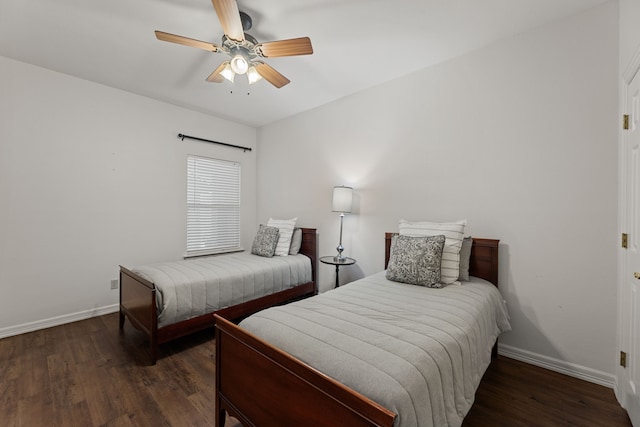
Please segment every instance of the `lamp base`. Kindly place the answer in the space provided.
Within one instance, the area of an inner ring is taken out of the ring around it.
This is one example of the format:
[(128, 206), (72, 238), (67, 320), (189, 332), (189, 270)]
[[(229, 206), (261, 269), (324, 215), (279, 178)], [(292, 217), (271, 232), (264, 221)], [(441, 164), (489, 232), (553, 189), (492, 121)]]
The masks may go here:
[(338, 253), (337, 256), (334, 257), (334, 262), (344, 262), (346, 258), (342, 253), (344, 251), (344, 247), (342, 246), (341, 239), (342, 236), (340, 236), (340, 242), (336, 249)]

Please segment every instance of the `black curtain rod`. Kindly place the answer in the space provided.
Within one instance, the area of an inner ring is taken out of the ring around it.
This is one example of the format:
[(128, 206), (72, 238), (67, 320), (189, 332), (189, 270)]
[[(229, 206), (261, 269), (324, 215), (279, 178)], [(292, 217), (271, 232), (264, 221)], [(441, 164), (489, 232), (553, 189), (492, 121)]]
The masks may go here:
[(197, 137), (186, 135), (180, 133), (177, 138), (181, 138), (184, 142), (184, 138), (185, 138), (206, 142), (222, 145), (235, 148), (241, 149), (245, 151), (252, 151), (252, 148), (248, 147), (240, 146), (226, 143), (210, 140)]

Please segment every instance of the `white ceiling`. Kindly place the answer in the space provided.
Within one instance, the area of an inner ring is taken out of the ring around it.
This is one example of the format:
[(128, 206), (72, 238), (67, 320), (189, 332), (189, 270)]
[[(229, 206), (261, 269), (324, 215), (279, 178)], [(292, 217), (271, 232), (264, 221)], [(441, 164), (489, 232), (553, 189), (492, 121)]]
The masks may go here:
[(263, 81), (249, 87), (244, 76), (238, 76), (235, 83), (208, 83), (204, 79), (225, 59), (225, 55), (156, 40), (154, 29), (219, 44), (223, 32), (210, 0), (0, 0), (0, 55), (159, 100), (254, 126), (261, 126), (454, 57), (507, 37), (590, 8), (607, 0), (238, 0), (239, 9), (253, 17), (253, 28), (248, 32), (261, 42), (307, 36), (312, 39), (314, 55), (271, 59), (264, 60), (292, 81), (280, 90)]

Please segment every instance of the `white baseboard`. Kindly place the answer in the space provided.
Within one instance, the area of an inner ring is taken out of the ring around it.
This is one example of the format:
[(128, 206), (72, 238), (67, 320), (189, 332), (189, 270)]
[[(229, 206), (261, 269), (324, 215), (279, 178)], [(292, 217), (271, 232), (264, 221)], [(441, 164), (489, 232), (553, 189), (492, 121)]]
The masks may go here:
[(614, 389), (616, 382), (615, 375), (571, 363), (506, 345), (498, 343), (498, 353), (503, 356), (511, 358), (573, 377)]
[(41, 320), (4, 328), (0, 328), (0, 339), (25, 333), (69, 323), (119, 311), (119, 303), (107, 306), (101, 307), (74, 313), (63, 315)]

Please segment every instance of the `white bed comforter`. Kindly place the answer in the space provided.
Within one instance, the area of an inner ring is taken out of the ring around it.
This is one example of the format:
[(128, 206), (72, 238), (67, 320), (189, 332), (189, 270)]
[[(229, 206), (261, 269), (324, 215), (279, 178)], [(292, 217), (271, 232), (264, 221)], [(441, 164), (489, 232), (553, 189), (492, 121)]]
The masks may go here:
[(312, 298), (262, 311), (244, 320), (240, 326), (398, 414), (394, 424), (399, 427), (432, 427), (459, 426), (473, 403), (476, 389), (490, 361), (492, 347), (499, 333), (510, 330), (506, 305), (497, 288), (488, 282), (475, 278), (460, 285), (450, 285), (442, 289), (433, 289), (388, 281), (382, 272)]
[(156, 300), (158, 311), (158, 326), (161, 327), (254, 299), (299, 285), (310, 282), (312, 277), (310, 260), (306, 255), (282, 256), (269, 258), (253, 255), (247, 252), (229, 254), (148, 265), (131, 269), (137, 274), (154, 283), (157, 289)]

